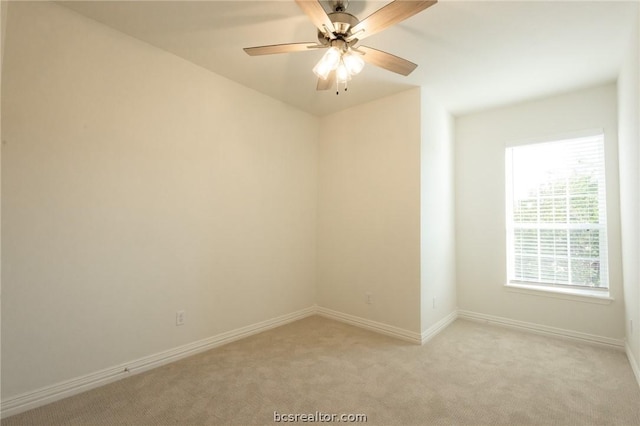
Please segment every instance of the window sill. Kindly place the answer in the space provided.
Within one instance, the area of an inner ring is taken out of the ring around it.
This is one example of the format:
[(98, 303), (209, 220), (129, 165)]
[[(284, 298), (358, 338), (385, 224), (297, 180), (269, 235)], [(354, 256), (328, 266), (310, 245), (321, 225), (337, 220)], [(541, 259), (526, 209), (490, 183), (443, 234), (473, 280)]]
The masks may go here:
[(585, 289), (579, 289), (548, 287), (539, 286), (534, 284), (514, 283), (508, 283), (504, 286), (507, 291), (545, 297), (549, 297), (561, 299), (578, 301), (582, 302), (600, 304), (610, 304), (615, 300), (610, 296), (609, 292), (604, 292)]

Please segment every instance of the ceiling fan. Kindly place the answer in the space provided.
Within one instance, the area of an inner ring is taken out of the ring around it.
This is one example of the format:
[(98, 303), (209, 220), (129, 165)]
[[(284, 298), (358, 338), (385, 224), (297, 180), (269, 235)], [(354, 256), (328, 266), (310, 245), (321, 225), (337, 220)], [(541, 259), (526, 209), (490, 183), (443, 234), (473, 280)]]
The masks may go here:
[(318, 29), (317, 42), (304, 42), (261, 46), (244, 48), (245, 52), (251, 56), (298, 52), (313, 49), (329, 49), (312, 70), (318, 77), (317, 90), (326, 90), (343, 84), (346, 92), (348, 81), (362, 70), (365, 62), (402, 75), (407, 76), (416, 68), (417, 64), (383, 51), (356, 44), (363, 39), (377, 33), (414, 15), (437, 3), (437, 0), (395, 0), (381, 8), (362, 21), (346, 11), (348, 0), (330, 0), (333, 12), (327, 14), (318, 0), (295, 0), (298, 5)]

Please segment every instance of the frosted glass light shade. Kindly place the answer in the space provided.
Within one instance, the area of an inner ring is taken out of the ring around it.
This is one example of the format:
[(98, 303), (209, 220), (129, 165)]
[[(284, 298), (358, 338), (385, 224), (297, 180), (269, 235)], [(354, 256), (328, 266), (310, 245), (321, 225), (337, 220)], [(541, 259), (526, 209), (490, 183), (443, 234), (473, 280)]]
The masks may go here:
[(347, 81), (351, 79), (351, 74), (350, 74), (348, 69), (343, 60), (340, 60), (338, 67), (336, 69), (336, 78), (338, 83), (343, 84), (347, 82)]
[(343, 60), (346, 67), (350, 75), (355, 75), (361, 72), (365, 64), (363, 60), (360, 55), (348, 52), (343, 55)]
[(326, 80), (331, 71), (335, 70), (338, 66), (341, 61), (341, 54), (339, 50), (335, 47), (330, 47), (313, 69), (313, 71), (320, 79)]

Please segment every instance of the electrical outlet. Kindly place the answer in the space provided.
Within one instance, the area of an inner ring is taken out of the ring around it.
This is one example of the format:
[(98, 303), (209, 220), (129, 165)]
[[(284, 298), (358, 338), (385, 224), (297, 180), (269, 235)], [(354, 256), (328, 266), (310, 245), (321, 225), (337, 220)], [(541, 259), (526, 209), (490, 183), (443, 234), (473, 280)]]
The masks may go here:
[(373, 302), (372, 298), (372, 294), (370, 292), (366, 292), (365, 295), (365, 303), (368, 304), (372, 304)]
[(179, 326), (184, 325), (185, 319), (185, 312), (184, 310), (180, 310), (176, 312), (176, 326)]

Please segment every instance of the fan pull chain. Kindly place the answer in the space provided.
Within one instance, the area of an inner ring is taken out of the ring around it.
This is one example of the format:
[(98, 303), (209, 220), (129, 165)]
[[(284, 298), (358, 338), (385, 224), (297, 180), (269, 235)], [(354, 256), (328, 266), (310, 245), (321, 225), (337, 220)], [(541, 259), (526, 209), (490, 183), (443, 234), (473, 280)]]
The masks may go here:
[[(336, 81), (336, 95), (339, 95), (339, 83), (340, 82)], [(344, 85), (344, 90), (345, 92), (348, 91), (348, 87), (347, 84), (348, 84), (345, 80)]]

